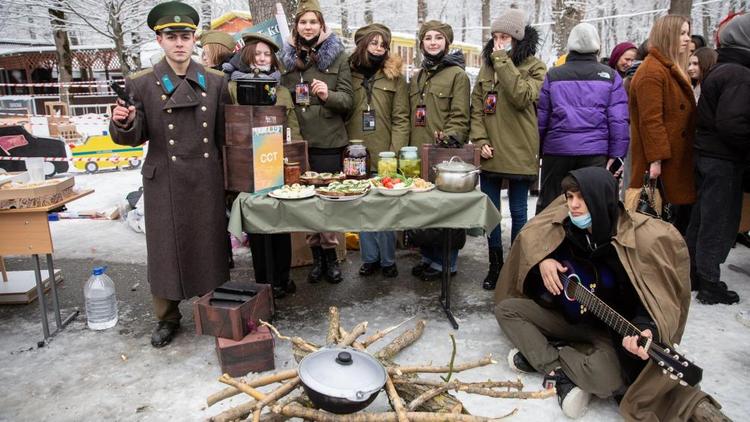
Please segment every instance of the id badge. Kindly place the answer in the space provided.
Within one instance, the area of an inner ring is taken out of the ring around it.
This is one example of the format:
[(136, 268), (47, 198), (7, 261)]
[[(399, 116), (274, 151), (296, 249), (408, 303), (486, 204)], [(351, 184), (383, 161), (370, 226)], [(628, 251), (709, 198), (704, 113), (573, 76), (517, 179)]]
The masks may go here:
[(362, 112), (362, 130), (365, 132), (376, 131), (375, 110), (367, 110)]
[(422, 105), (418, 105), (416, 108), (415, 115), (415, 127), (425, 127), (426, 125), (427, 112), (426, 111), (426, 106)]
[(295, 92), (295, 103), (301, 106), (310, 106), (310, 85), (307, 83), (300, 83), (296, 85)]
[(496, 112), (498, 97), (497, 91), (491, 91), (486, 94), (484, 101), (484, 114), (495, 114)]

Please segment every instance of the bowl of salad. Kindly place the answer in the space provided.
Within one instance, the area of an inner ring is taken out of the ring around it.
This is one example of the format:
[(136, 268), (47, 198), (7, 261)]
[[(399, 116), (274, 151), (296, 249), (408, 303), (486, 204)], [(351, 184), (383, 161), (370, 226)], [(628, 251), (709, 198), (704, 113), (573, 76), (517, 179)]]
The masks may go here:
[(382, 194), (388, 196), (401, 196), (411, 191), (413, 183), (413, 179), (400, 176), (384, 176), (382, 177), (377, 177), (370, 179), (370, 182), (373, 187), (373, 189)]

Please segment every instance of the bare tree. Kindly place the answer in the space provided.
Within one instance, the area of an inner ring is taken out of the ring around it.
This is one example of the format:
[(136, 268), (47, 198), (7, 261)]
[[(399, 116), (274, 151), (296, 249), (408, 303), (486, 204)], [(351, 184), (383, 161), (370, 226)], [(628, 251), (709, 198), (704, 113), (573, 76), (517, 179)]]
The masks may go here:
[(274, 18), (276, 13), (276, 3), (281, 3), (284, 9), (284, 11), (288, 19), (292, 19), (295, 15), (299, 0), (248, 0), (248, 6), (253, 18), (253, 22), (257, 24), (258, 23)]
[(417, 34), (415, 38), (414, 58), (414, 62), (415, 66), (419, 66), (421, 63), (421, 53), (419, 47), (420, 42), (419, 37), (419, 29), (427, 20), (427, 0), (417, 0)]
[(490, 12), (491, 14), (490, 7), (490, 0), (481, 0), (481, 23), (483, 28), (482, 31), (482, 40), (483, 42), (489, 39), (490, 35)]
[[(62, 83), (72, 81), (72, 55), (70, 46), (70, 42), (65, 24), (65, 14), (59, 8), (51, 7), (48, 10), (56, 49), (58, 68), (58, 81)], [(60, 93), (60, 100), (65, 103), (69, 103), (69, 86), (61, 84)]]
[(201, 0), (200, 5), (200, 20), (202, 29), (207, 30), (211, 28), (212, 7), (211, 0)]
[(373, 15), (372, 4), (372, 0), (365, 0), (364, 15), (364, 20), (366, 25), (372, 24), (374, 19)]
[(681, 15), (690, 17), (691, 15), (692, 6), (693, 0), (670, 0), (670, 6), (668, 12), (670, 14)]
[(585, 7), (586, 3), (584, 1), (570, 0), (553, 0), (553, 4), (552, 13), (554, 20), (553, 30), (555, 34), (555, 38), (553, 44), (558, 56), (566, 53), (567, 46), (567, 41), (572, 28), (580, 22), (585, 14)]
[(348, 11), (347, 6), (345, 0), (339, 0), (340, 14), (341, 19), (340, 24), (343, 38), (347, 39), (351, 36), (351, 32), (349, 28), (348, 19)]

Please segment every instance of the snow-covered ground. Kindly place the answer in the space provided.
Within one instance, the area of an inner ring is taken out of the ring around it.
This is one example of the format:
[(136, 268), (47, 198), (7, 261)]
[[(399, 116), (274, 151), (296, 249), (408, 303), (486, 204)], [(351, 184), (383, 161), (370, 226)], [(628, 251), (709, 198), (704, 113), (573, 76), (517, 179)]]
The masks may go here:
[[(205, 396), (224, 387), (215, 380), (218, 373), (212, 338), (181, 335), (168, 349), (154, 350), (148, 343), (148, 334), (128, 335), (113, 330), (94, 332), (85, 329), (85, 318), (80, 317), (46, 348), (17, 353), (29, 336), (38, 336), (39, 323), (9, 318), (0, 322), (0, 383), (5, 390), (0, 396), (0, 420), (164, 420), (166, 416), (178, 420), (202, 420), (229, 407), (225, 402), (205, 410)], [(405, 283), (389, 284), (381, 295), (358, 302), (342, 301), (341, 312), (344, 327), (367, 319), (371, 331), (393, 325), (415, 315), (431, 319), (423, 336), (399, 362), (404, 363), (442, 362), (450, 353), (449, 332), (456, 336), (460, 361), (470, 361), (492, 353), (499, 362), (495, 365), (458, 375), (462, 381), (514, 379), (518, 376), (508, 368), (504, 358), (511, 347), (490, 312), (491, 296), (476, 284), (459, 293), (462, 300), (454, 302), (454, 308), (462, 308), (459, 330), (453, 331), (440, 312), (434, 310), (434, 297), (427, 298), (409, 289)], [(735, 421), (750, 421), (747, 381), (750, 377), (750, 328), (738, 319), (740, 311), (747, 311), (750, 292), (749, 276), (729, 269), (724, 265), (723, 278), (742, 298), (740, 304), (708, 306), (693, 302), (682, 346), (704, 370), (702, 387), (722, 404), (727, 415)], [(52, 223), (56, 259), (81, 258), (114, 263), (145, 264), (145, 237), (120, 221), (65, 220)], [(96, 193), (69, 204), (68, 208), (73, 211), (100, 209), (118, 205), (125, 195), (141, 186), (138, 170), (75, 176), (77, 186), (97, 189)], [(474, 415), (500, 416), (519, 408), (515, 421), (565, 420), (555, 400), (504, 400), (461, 394), (460, 397)], [(324, 338), (325, 312), (310, 312), (308, 306), (287, 301), (276, 324), (286, 335), (299, 335), (318, 341)], [(583, 420), (600, 422), (621, 420), (613, 401), (595, 399)], [(483, 239), (471, 239), (459, 259), (479, 261), (484, 276)], [(294, 365), (288, 343), (276, 341), (276, 368), (283, 369)], [(750, 250), (741, 245), (732, 251), (727, 262), (750, 271)], [(121, 298), (121, 328), (139, 317), (136, 305)], [(539, 389), (541, 376), (523, 375), (526, 389)], [(507, 240), (510, 218), (504, 198), (503, 229)], [(385, 395), (381, 394), (372, 409), (385, 409)], [(357, 255), (350, 252), (348, 266), (358, 266)], [(535, 199), (531, 198), (528, 209), (533, 213)], [(467, 277), (468, 265), (458, 277)], [(409, 270), (404, 262), (401, 270), (405, 275)]]

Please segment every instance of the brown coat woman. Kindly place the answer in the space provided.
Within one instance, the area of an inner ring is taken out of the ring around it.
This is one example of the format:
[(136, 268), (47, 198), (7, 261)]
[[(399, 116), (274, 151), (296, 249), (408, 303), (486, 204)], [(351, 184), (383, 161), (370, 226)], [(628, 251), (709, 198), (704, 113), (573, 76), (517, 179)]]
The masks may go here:
[(644, 172), (649, 172), (651, 180), (660, 177), (663, 187), (662, 192), (667, 202), (677, 205), (690, 205), (696, 200), (693, 171), (693, 145), (696, 109), (691, 85), (686, 74), (687, 56), (687, 44), (689, 40), (689, 24), (685, 18), (677, 16), (664, 16), (656, 22), (649, 38), (650, 45), (649, 54), (633, 77), (630, 87), (631, 147), (632, 168), (630, 188), (642, 187)]

